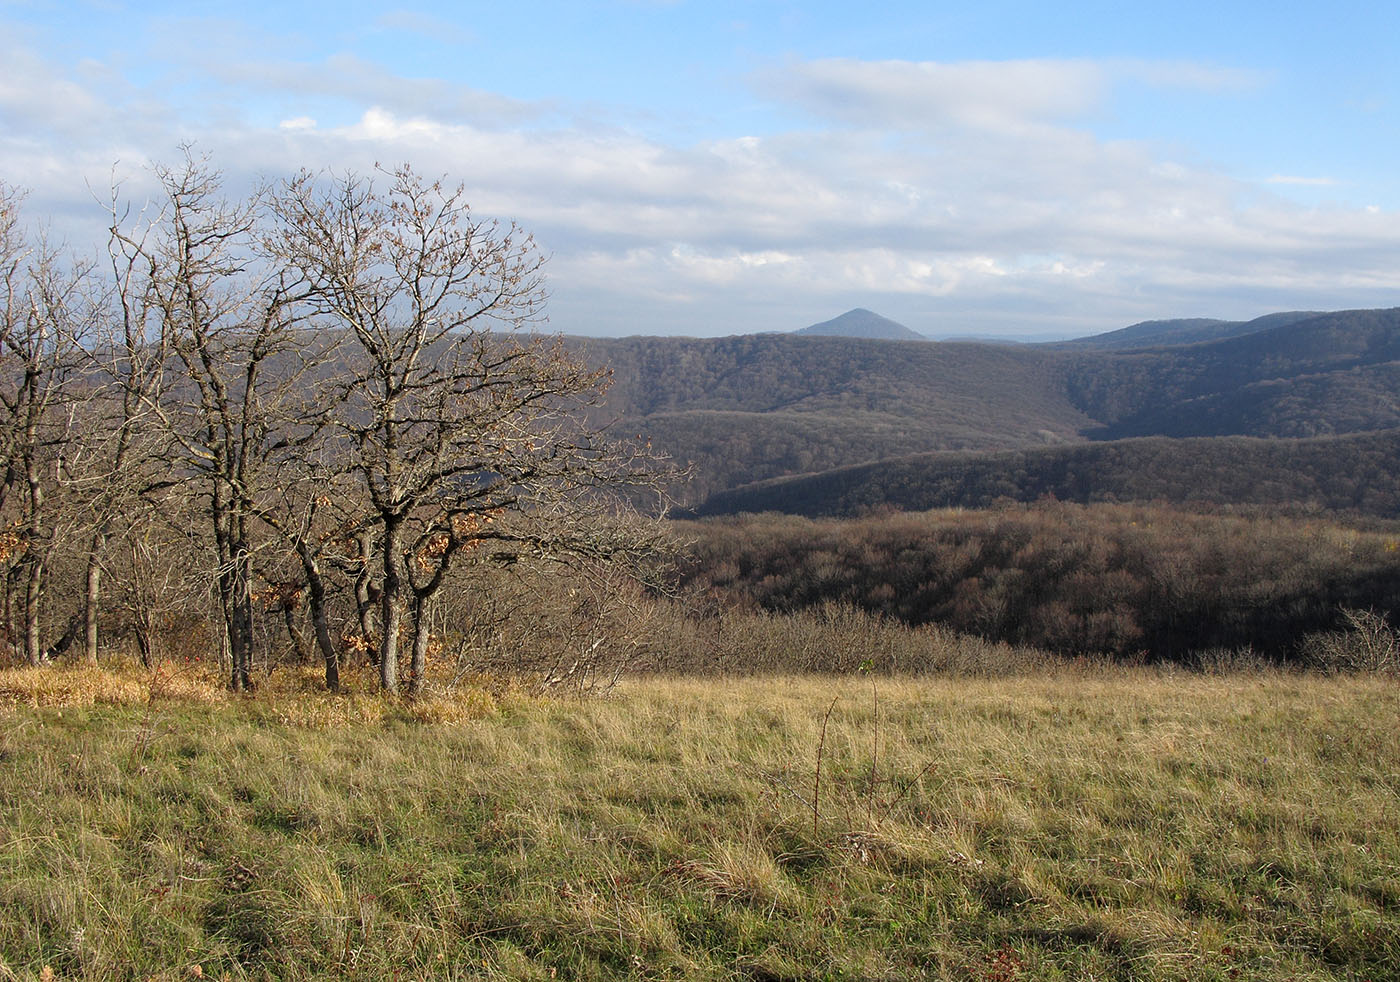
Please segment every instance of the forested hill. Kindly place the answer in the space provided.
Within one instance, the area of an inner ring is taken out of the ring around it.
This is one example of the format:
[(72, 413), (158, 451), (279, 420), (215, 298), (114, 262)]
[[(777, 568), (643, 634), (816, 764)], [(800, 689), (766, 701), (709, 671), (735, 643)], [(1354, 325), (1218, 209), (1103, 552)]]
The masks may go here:
[(1108, 333), (1067, 341), (1051, 343), (1054, 347), (1107, 350), (1170, 346), (1211, 341), (1256, 333), (1319, 316), (1320, 312), (1292, 311), (1269, 314), (1249, 321), (1234, 321), (1200, 318), (1147, 321)]
[(1066, 378), (1072, 404), (1103, 424), (1085, 431), (1085, 435), (1103, 439), (1152, 435), (1185, 436), (1229, 435), (1306, 436), (1400, 427), (1400, 309), (1336, 311), (1259, 332), (1207, 343), (1122, 352), (1084, 353)]
[(612, 367), (615, 380), (602, 413), (615, 420), (618, 430), (644, 434), (680, 460), (695, 462), (695, 477), (686, 493), (692, 502), (716, 491), (763, 478), (807, 472), (926, 450), (1002, 448), (1077, 440), (1098, 422), (1075, 407), (1065, 382), (1066, 356), (1025, 347), (961, 343), (910, 342), (774, 334), (705, 339), (660, 338), (594, 339), (579, 342), (591, 360)]
[(849, 517), (884, 508), (914, 511), (948, 507), (986, 507), (1000, 501), (1032, 502), (1047, 498), (1084, 503), (1107, 501), (1157, 501), (1178, 505), (1254, 505), (1309, 510), (1337, 510), (1390, 518), (1400, 517), (1400, 430), (1344, 437), (1284, 440), (1241, 437), (1176, 439), (1155, 437), (1061, 447), (975, 453), (923, 454), (752, 484), (715, 495), (693, 510), (697, 516), (773, 511), (815, 517)]
[[(983, 451), (1050, 447), (1133, 437), (1245, 436), (1296, 438), (1400, 429), (1400, 309), (1271, 315), (1249, 323), (1260, 329), (1213, 340), (1146, 348), (899, 341), (775, 334), (699, 339), (645, 337), (575, 340), (593, 362), (612, 366), (615, 381), (606, 405), (597, 411), (621, 430), (645, 435), (680, 460), (694, 463), (695, 478), (681, 498), (688, 505), (757, 480), (819, 472), (933, 451)], [(1139, 339), (1178, 335), (1140, 330)]]
[(700, 410), (751, 412), (875, 412), (942, 423), (945, 416), (974, 415), (985, 422), (982, 432), (1018, 431), (1017, 420), (1034, 417), (1038, 424), (1053, 424), (1069, 435), (1090, 421), (1072, 405), (1056, 366), (1070, 364), (1065, 355), (1019, 347), (962, 342), (942, 343), (787, 334), (757, 334), (705, 339), (645, 337), (581, 341), (592, 358), (613, 368), (615, 382), (609, 397), (609, 409), (629, 417)]

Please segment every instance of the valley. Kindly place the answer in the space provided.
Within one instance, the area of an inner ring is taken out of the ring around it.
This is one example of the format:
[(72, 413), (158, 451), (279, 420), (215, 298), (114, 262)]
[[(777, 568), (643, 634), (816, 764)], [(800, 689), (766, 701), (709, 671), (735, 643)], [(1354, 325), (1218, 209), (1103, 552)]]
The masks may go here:
[[(949, 473), (994, 475), (1012, 463), (1043, 474), (1003, 482), (1005, 496), (1021, 501), (1045, 494), (1073, 500), (1198, 500), (1279, 505), (1292, 502), (1387, 516), (1397, 514), (1389, 490), (1385, 431), (1400, 429), (1400, 309), (1269, 315), (1246, 323), (1160, 321), (1077, 342), (1037, 345), (911, 341), (775, 334), (708, 339), (634, 338), (575, 341), (589, 359), (613, 368), (613, 387), (597, 415), (623, 432), (643, 433), (679, 462), (693, 464), (693, 480), (676, 492), (679, 503), (700, 515), (771, 509), (833, 514), (857, 508), (975, 506), (988, 500), (986, 488), (948, 491)], [(1187, 488), (1172, 479), (1185, 462), (1238, 458), (1241, 468), (1210, 467)], [(745, 486), (780, 478), (802, 478), (782, 492)], [(1337, 483), (1319, 491), (1297, 475), (1299, 469)], [(1309, 442), (1251, 444), (1237, 438)], [(1019, 458), (976, 456), (1016, 450)], [(819, 489), (840, 485), (839, 501)], [(939, 494), (909, 489), (942, 484)], [(1155, 443), (1119, 443), (1132, 438), (1157, 438)]]

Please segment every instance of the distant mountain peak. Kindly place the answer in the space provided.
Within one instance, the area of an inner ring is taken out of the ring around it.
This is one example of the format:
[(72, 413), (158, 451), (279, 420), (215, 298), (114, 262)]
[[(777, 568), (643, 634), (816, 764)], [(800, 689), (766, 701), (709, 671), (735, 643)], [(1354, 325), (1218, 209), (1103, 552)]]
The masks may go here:
[(924, 336), (899, 323), (864, 308), (858, 307), (844, 313), (835, 318), (800, 329), (794, 333), (804, 335), (837, 336), (870, 339), (905, 340), (929, 340)]

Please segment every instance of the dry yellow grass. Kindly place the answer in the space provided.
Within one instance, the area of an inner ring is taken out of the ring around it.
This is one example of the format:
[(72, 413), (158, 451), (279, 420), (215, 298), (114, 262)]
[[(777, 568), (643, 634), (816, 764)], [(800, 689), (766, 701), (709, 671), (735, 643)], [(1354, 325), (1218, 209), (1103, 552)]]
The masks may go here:
[[(50, 963), (59, 978), (179, 978), (191, 963), (232, 978), (419, 977), (495, 978), (919, 978), (957, 980), (1172, 979), (1376, 980), (1400, 977), (1400, 691), (1388, 677), (1269, 674), (1227, 677), (1134, 670), (1083, 670), (991, 680), (834, 677), (628, 680), (605, 699), (540, 699), (476, 689), (435, 693), (414, 709), (362, 693), (319, 694), (310, 673), (275, 674), (251, 699), (37, 708), (12, 698), (0, 734), (0, 965), (22, 978)], [(823, 780), (813, 808), (817, 749)]]
[(11, 707), (58, 708), (158, 705), (236, 705), (255, 716), (287, 725), (319, 728), (379, 723), (390, 718), (406, 718), (425, 723), (457, 723), (496, 716), (500, 697), (518, 698), (522, 693), (503, 683), (493, 691), (480, 685), (466, 684), (447, 686), (435, 679), (425, 696), (416, 700), (387, 700), (375, 694), (376, 678), (366, 670), (345, 672), (342, 693), (326, 693), (320, 670), (313, 666), (285, 666), (265, 677), (252, 697), (232, 695), (217, 673), (202, 663), (162, 663), (148, 669), (133, 659), (110, 659), (99, 666), (68, 664), (0, 669), (0, 705)]
[(18, 667), (0, 670), (0, 701), (38, 707), (55, 707), (105, 705), (129, 705), (168, 700), (203, 703), (224, 701), (226, 693), (219, 681), (202, 666), (178, 666), (168, 662), (147, 670), (134, 661), (120, 659), (99, 666), (77, 665)]

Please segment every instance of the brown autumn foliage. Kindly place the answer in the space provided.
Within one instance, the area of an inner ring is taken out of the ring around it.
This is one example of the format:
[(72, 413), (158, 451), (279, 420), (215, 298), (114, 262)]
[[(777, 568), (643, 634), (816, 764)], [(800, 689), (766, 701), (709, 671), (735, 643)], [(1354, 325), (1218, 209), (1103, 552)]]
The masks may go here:
[(987, 509), (874, 514), (860, 519), (818, 520), (770, 514), (688, 523), (682, 531), (693, 539), (693, 560), (684, 573), (689, 585), (723, 598), (723, 602), (789, 613), (838, 602), (913, 625), (935, 624), (1002, 642), (1038, 647), (1065, 654), (1097, 652), (1123, 657), (1190, 660), (1201, 652), (1247, 648), (1273, 659), (1295, 659), (1305, 636), (1346, 628), (1342, 608), (1390, 612), (1400, 591), (1400, 526), (1389, 523), (1346, 524), (1332, 518), (1278, 517), (1259, 512), (1193, 512), (1157, 505), (1043, 503)]

